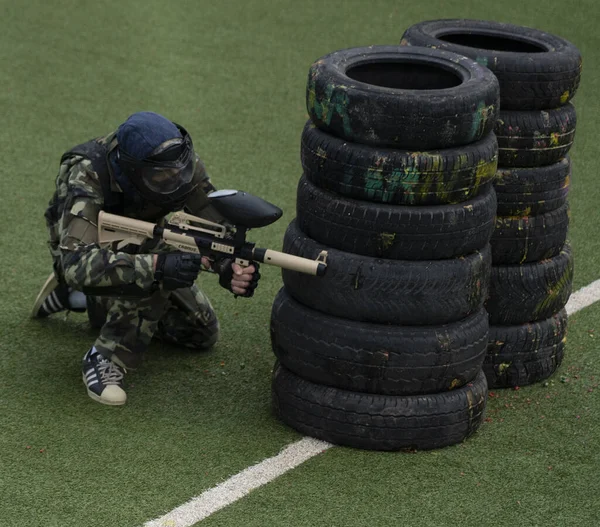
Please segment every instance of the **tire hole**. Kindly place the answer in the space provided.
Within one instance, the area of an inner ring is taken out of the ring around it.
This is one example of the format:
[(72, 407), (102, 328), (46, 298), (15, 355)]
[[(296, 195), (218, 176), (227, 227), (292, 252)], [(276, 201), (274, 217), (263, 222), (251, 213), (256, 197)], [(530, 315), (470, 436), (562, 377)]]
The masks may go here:
[(541, 45), (515, 38), (495, 36), (485, 34), (469, 33), (449, 33), (451, 34), (440, 35), (438, 38), (443, 41), (468, 47), (497, 51), (528, 53), (539, 53), (548, 51), (547, 48)]
[(420, 90), (431, 90), (452, 88), (461, 84), (462, 80), (460, 76), (444, 68), (415, 62), (403, 62), (378, 62), (358, 65), (347, 70), (345, 75), (354, 80), (373, 85), (395, 89)]

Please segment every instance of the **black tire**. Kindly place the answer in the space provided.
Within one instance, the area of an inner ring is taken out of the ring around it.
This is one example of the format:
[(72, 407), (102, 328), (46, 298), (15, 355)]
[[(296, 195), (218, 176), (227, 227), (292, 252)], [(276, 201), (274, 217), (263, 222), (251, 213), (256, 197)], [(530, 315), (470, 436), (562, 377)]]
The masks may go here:
[(557, 163), (548, 166), (529, 168), (499, 169), (494, 184), (497, 197), (497, 216), (535, 216), (546, 213), (564, 206), (567, 202), (567, 198), (570, 186), (570, 162), (568, 156)]
[(581, 56), (578, 49), (571, 43), (560, 37), (534, 29), (510, 24), (481, 20), (447, 19), (421, 22), (407, 29), (400, 44), (412, 46), (426, 46), (457, 53), (470, 57), (491, 70), (500, 82), (501, 106), (503, 110), (535, 110), (556, 108), (566, 104), (575, 94), (579, 85), (581, 73)]
[(535, 193), (497, 194), (498, 203), (497, 208), (497, 216), (503, 216), (521, 217), (528, 216), (536, 216), (550, 212), (566, 205), (570, 185), (567, 183), (563, 188), (556, 190), (552, 190)]
[(567, 239), (569, 224), (569, 208), (567, 202), (557, 210), (536, 216), (514, 217), (496, 217), (496, 224), (494, 233), (491, 240), (492, 254), (493, 265), (524, 264), (551, 258), (559, 254)]
[(494, 134), (488, 134), (482, 140), (472, 144), (455, 148), (426, 152), (412, 152), (404, 150), (374, 147), (345, 141), (321, 131), (309, 120), (303, 131), (301, 145), (301, 157), (303, 169), (307, 179), (319, 187), (354, 199), (400, 205), (434, 205), (463, 202), (477, 196), (495, 176), (498, 157), (498, 146)]
[(520, 265), (497, 265), (492, 267), (489, 296), (486, 305), (491, 325), (515, 325), (542, 320), (550, 317), (564, 308), (571, 294), (573, 275), (573, 259), (570, 246), (566, 244), (557, 256), (538, 262)]
[(420, 260), (438, 260), (461, 256), (483, 248), (488, 244), (494, 230), (496, 199), (491, 183), (481, 195), (463, 203), (425, 207), (390, 205), (350, 199), (317, 187), (303, 176), (299, 181), (297, 193), (297, 223), (300, 230), (313, 239), (330, 247), (343, 251), (369, 256), (389, 259)]
[(326, 275), (320, 278), (293, 271), (282, 269), (283, 282), (289, 293), (299, 302), (313, 309), (330, 315), (357, 321), (401, 325), (430, 325), (443, 324), (460, 320), (479, 310), (486, 298), (491, 266), (491, 252), (489, 247), (461, 258), (430, 261), (411, 261), (378, 259), (340, 251), (322, 245), (303, 234), (292, 220), (284, 236), (283, 250), (289, 254), (315, 259), (323, 249), (328, 251)]
[(500, 388), (530, 385), (550, 377), (561, 364), (564, 353), (568, 319), (565, 309), (547, 319), (536, 322), (513, 326), (490, 326), (488, 350), (483, 367), (490, 388)]
[(568, 153), (574, 141), (576, 122), (576, 114), (575, 107), (570, 103), (565, 106), (556, 109), (532, 111), (500, 111), (500, 115), (495, 127), (499, 148), (499, 167), (538, 167), (556, 163)]
[(493, 129), (499, 110), (499, 83), (492, 73), (466, 57), (438, 50), (407, 48), (396, 46), (371, 46), (340, 50), (327, 55), (316, 61), (310, 68), (307, 89), (307, 107), (310, 118), (322, 130), (349, 141), (366, 144), (416, 150), (448, 148), (478, 141)]
[(530, 168), (507, 168), (499, 167), (493, 183), (497, 193), (507, 194), (530, 193), (537, 193), (547, 191), (562, 189), (569, 183), (571, 174), (571, 166), (570, 157), (568, 155), (553, 165)]
[(272, 381), (272, 398), (274, 414), (281, 420), (301, 433), (329, 442), (362, 449), (390, 451), (408, 449), (424, 450), (444, 447), (461, 442), (473, 434), (479, 427), (484, 417), (487, 398), (487, 381), (481, 370), (474, 381), (456, 390), (427, 395), (399, 396), (368, 394), (343, 390), (313, 383), (299, 377), (277, 363), (274, 369)]
[(353, 391), (394, 395), (411, 395), (442, 392), (462, 386), (475, 378), (482, 366), (488, 344), (488, 315), (484, 309), (457, 323), (437, 326), (404, 326), (363, 323), (330, 316), (301, 305), (282, 288), (274, 301), (271, 318), (271, 339), (273, 351), (282, 365), (299, 376), (316, 383)]

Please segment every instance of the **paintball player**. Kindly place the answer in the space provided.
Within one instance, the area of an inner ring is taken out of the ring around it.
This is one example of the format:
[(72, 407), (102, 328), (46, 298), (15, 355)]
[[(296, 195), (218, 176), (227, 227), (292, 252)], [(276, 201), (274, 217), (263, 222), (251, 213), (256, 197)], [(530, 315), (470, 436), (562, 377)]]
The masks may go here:
[(220, 223), (226, 221), (210, 204), (207, 196), (215, 190), (186, 130), (157, 113), (139, 112), (130, 116), (116, 131), (73, 148), (62, 156), (54, 194), (45, 213), (54, 270), (37, 296), (32, 313), (33, 317), (42, 318), (61, 311), (86, 311), (92, 326), (100, 329), (99, 336), (82, 358), (82, 378), (88, 394), (94, 400), (107, 405), (123, 405), (126, 401), (123, 380), (125, 371), (138, 366), (153, 337), (194, 350), (204, 350), (215, 344), (219, 335), (219, 323), (207, 296), (194, 284), (199, 272), (210, 267), (219, 275), (219, 283), (235, 295), (252, 297), (260, 276), (257, 263), (244, 268), (229, 259), (211, 261), (198, 255), (176, 251), (162, 241), (150, 240), (141, 245), (99, 247), (97, 229), (99, 212), (104, 211), (159, 224), (169, 212), (180, 210)]

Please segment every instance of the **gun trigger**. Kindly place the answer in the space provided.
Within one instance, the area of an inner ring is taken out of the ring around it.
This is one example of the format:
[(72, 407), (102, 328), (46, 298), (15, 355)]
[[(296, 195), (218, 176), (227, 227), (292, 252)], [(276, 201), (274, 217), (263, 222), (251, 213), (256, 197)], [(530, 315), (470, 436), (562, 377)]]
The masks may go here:
[(324, 251), (321, 251), (316, 259), (316, 261), (319, 261), (325, 264), (327, 264), (327, 259), (328, 253), (326, 250), (322, 250)]

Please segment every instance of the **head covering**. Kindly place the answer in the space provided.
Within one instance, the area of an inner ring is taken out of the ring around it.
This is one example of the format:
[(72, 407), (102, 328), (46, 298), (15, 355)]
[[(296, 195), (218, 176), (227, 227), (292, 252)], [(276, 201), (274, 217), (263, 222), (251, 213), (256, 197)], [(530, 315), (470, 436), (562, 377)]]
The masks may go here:
[(124, 123), (120, 125), (117, 131), (117, 138), (119, 147), (135, 159), (142, 160), (148, 157), (162, 144), (172, 139), (178, 138), (182, 138), (181, 132), (173, 122), (161, 115), (153, 112), (137, 112), (128, 117)]
[(185, 129), (155, 112), (138, 112), (130, 116), (117, 130), (117, 138), (118, 144), (115, 161), (120, 168), (115, 173), (115, 178), (125, 193), (128, 201), (136, 204), (136, 208), (142, 211), (151, 205), (165, 211), (181, 210), (189, 195), (195, 191), (197, 185), (193, 177), (195, 169), (195, 155), (191, 138)]

